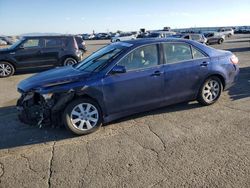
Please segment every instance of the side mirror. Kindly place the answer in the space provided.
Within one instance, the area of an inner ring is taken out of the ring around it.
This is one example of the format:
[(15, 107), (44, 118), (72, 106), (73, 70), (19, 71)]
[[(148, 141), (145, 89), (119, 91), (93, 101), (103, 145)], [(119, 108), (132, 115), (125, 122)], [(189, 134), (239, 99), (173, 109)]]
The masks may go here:
[(25, 46), (21, 45), (17, 48), (20, 49), (24, 49), (24, 47)]
[(111, 72), (112, 74), (125, 73), (126, 73), (126, 69), (125, 66), (117, 65), (114, 67), (113, 68)]

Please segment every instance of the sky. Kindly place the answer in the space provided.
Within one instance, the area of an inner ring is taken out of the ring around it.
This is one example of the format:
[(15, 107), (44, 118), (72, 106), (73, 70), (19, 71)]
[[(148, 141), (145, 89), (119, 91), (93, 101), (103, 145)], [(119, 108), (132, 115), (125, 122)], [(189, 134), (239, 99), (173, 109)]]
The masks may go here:
[(9, 35), (17, 35), (27, 33), (39, 32), (40, 33), (49, 32), (73, 34), (86, 33), (90, 33), (94, 30), (96, 32), (104, 32), (121, 30), (124, 31), (137, 31), (141, 28), (145, 28), (148, 30), (161, 29), (166, 26), (173, 28), (202, 27), (219, 26), (237, 26), (250, 25), (250, 0), (198, 0), (119, 0), (40, 0), (0, 0), (0, 34)]

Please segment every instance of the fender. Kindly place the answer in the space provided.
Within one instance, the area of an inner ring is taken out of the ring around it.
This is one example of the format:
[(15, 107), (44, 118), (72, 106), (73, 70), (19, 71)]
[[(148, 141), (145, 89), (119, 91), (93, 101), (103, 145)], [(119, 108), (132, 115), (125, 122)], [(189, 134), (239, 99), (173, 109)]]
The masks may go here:
[(107, 116), (107, 112), (105, 103), (103, 93), (102, 91), (102, 87), (101, 86), (97, 88), (93, 88), (90, 86), (86, 86), (82, 87), (79, 91), (79, 89), (75, 91), (76, 96), (81, 97), (88, 97), (96, 101), (99, 105), (102, 111), (103, 115), (103, 116)]
[(13, 60), (13, 59), (6, 57), (2, 57), (1, 56), (0, 61), (5, 61), (11, 63), (14, 67), (16, 70), (18, 67), (18, 66), (16, 62), (16, 61)]

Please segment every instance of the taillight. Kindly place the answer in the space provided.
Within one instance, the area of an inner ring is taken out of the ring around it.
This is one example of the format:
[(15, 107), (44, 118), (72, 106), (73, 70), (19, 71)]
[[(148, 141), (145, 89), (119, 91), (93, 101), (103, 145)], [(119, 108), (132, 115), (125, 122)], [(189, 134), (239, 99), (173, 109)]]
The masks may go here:
[(75, 49), (78, 49), (78, 45), (75, 38), (73, 37), (74, 44), (73, 44)]
[(237, 56), (233, 55), (232, 56), (230, 59), (233, 64), (236, 65), (239, 63), (239, 60)]

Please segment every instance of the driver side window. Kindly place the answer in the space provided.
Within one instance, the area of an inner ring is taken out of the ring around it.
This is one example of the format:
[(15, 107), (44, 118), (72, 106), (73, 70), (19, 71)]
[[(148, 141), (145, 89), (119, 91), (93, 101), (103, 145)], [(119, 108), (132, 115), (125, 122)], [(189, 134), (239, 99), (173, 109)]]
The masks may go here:
[(117, 64), (123, 66), (124, 66), (128, 72), (129, 71), (134, 70), (143, 69), (156, 66), (158, 65), (158, 54), (157, 45), (150, 45), (142, 47), (136, 49), (130, 53)]
[(23, 44), (22, 47), (26, 48), (30, 48), (39, 47), (39, 39), (30, 39), (26, 40)]

